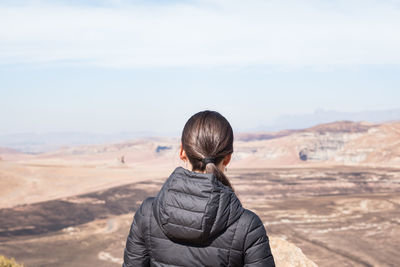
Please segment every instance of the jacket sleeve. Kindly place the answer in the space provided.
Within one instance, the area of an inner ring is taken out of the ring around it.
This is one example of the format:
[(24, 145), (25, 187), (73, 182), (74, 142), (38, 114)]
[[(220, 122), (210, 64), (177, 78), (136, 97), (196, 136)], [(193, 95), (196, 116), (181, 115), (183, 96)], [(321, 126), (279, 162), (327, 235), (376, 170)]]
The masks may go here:
[(126, 246), (124, 252), (124, 262), (122, 266), (124, 267), (143, 266), (141, 267), (150, 266), (149, 256), (149, 252), (145, 244), (144, 234), (145, 232), (146, 214), (146, 210), (148, 205), (149, 199), (146, 199), (141, 205), (135, 214), (126, 243)]
[(246, 235), (245, 241), (244, 252), (244, 267), (274, 267), (275, 265), (274, 259), (270, 249), (269, 240), (266, 231), (262, 222), (258, 216), (254, 212)]

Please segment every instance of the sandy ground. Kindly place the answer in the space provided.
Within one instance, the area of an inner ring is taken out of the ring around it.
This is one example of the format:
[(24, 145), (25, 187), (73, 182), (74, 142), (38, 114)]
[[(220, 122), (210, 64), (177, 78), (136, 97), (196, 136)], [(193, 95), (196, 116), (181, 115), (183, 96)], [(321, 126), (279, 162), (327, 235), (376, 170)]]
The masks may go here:
[(18, 162), (0, 161), (0, 208), (12, 207), (17, 205), (28, 204), (87, 193), (122, 185), (146, 180), (150, 180), (164, 177), (170, 174), (170, 168), (151, 168), (148, 166), (135, 165), (134, 167), (122, 165), (109, 166), (100, 164), (82, 165), (72, 165), (52, 163)]
[[(254, 210), (264, 222), (269, 235), (287, 240), (295, 244), (312, 260), (320, 266), (396, 266), (400, 253), (400, 208), (400, 171), (395, 169), (378, 168), (328, 167), (318, 168), (307, 168), (229, 169), (228, 174), (240, 199), (245, 207)], [(76, 193), (48, 199), (44, 201), (0, 209), (0, 253), (15, 258), (29, 266), (117, 266), (121, 264), (124, 245), (133, 214), (144, 198), (155, 195), (171, 171), (163, 177), (161, 170), (158, 178), (147, 176), (133, 178), (128, 175), (133, 173), (131, 168), (110, 168), (106, 170), (78, 167), (74, 166), (64, 177), (72, 177), (74, 173), (80, 173), (80, 178), (75, 178), (74, 182), (80, 184), (70, 190), (81, 190), (82, 194)], [(33, 173), (40, 176), (42, 172), (48, 174), (46, 180), (65, 169), (53, 166), (43, 167), (24, 165), (19, 167), (18, 175)], [(98, 190), (89, 186), (82, 190), (80, 182), (85, 179), (101, 182)], [(106, 173), (111, 173), (109, 177), (119, 177), (124, 173), (123, 183), (110, 185), (112, 179), (104, 178)], [(2, 165), (2, 175), (7, 172), (11, 165)], [(39, 168), (50, 168), (47, 172)]]

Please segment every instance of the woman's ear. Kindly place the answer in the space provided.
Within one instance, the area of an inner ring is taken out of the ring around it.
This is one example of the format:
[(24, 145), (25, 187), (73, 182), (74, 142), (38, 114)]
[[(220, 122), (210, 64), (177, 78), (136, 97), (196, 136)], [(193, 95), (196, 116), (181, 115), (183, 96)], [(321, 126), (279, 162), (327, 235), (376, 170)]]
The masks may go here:
[(231, 153), (227, 155), (226, 155), (223, 160), (223, 165), (226, 166), (230, 163), (232, 153)]
[(179, 156), (182, 161), (186, 162), (188, 160), (185, 150), (184, 151), (181, 143)]

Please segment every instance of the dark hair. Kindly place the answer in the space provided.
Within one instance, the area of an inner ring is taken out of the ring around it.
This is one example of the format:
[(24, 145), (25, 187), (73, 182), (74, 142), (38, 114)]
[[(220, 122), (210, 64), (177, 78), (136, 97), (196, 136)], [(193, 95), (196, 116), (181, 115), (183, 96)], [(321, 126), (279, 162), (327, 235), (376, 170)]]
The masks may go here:
[(233, 130), (226, 118), (216, 111), (207, 110), (194, 114), (186, 123), (183, 130), (181, 139), (182, 147), (185, 151), (188, 158), (193, 167), (193, 171), (199, 170), (208, 173), (213, 173), (219, 181), (233, 190), (231, 183), (222, 171), (217, 166), (225, 157), (233, 152)]

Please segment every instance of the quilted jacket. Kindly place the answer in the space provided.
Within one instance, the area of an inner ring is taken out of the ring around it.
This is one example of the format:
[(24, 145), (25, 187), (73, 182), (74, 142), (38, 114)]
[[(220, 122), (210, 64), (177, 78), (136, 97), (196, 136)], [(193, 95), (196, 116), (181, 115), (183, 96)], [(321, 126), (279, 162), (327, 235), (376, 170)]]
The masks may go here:
[(275, 266), (268, 239), (263, 223), (257, 215), (251, 211), (243, 208), (235, 193), (228, 187), (222, 184), (214, 175), (194, 172), (178, 166), (166, 181), (156, 197), (146, 199), (135, 214), (126, 243), (123, 267), (138, 266), (252, 266)]

